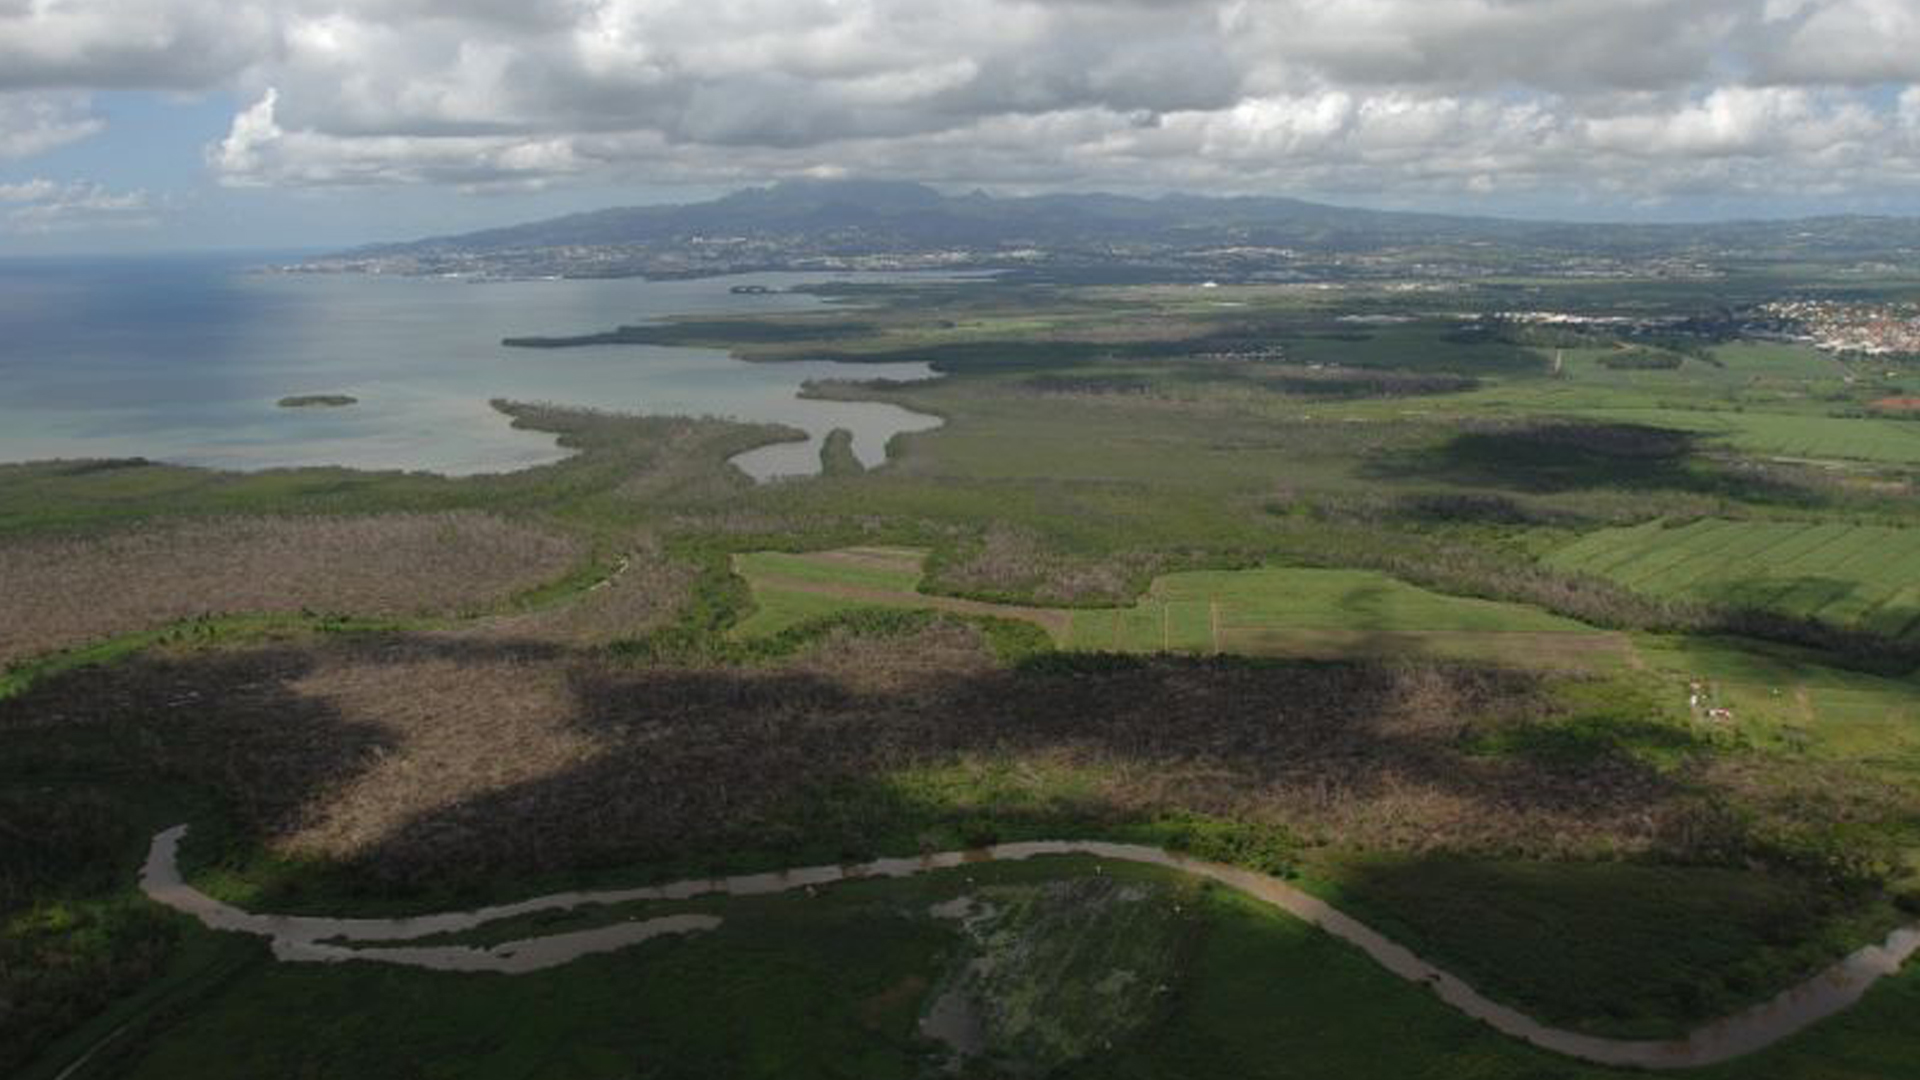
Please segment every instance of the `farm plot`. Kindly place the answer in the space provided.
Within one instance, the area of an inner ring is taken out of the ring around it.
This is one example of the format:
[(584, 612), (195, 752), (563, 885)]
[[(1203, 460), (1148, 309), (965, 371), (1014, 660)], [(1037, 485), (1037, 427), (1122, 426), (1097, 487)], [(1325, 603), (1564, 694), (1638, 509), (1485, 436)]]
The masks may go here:
[[(1447, 596), (1413, 586), (1376, 572), (1291, 568), (1177, 573), (1160, 577), (1137, 603), (1125, 608), (1057, 609), (984, 603), (917, 593), (919, 553), (897, 549), (851, 549), (802, 555), (759, 553), (737, 556), (734, 565), (751, 585), (758, 610), (734, 631), (745, 638), (771, 635), (810, 618), (864, 605), (925, 608), (1025, 620), (1042, 626), (1062, 648), (1083, 651), (1213, 653), (1301, 657), (1407, 655), (1499, 661), (1559, 667), (1613, 667), (1623, 662), (1629, 648), (1625, 638), (1521, 605)], [(904, 568), (906, 559), (916, 560), (911, 575)]]
[(1594, 533), (1550, 555), (1546, 561), (1555, 568), (1601, 575), (1648, 594), (1722, 603), (1799, 615), (1895, 637), (1920, 635), (1920, 536), (1912, 529), (1839, 523), (1769, 522), (1704, 519), (1681, 525), (1658, 522)]
[(1920, 424), (1902, 420), (1788, 413), (1629, 407), (1578, 410), (1615, 420), (1691, 430), (1718, 437), (1725, 446), (1741, 452), (1772, 457), (1814, 460), (1842, 459), (1887, 464), (1920, 464)]
[(1131, 609), (1074, 612), (1070, 648), (1139, 652), (1152, 651), (1215, 652), (1299, 657), (1413, 655), (1565, 666), (1611, 666), (1625, 659), (1625, 640), (1564, 618), (1519, 605), (1448, 596), (1413, 586), (1377, 572), (1268, 567), (1260, 570), (1182, 572), (1158, 578), (1147, 596)]
[(1764, 741), (1833, 761), (1865, 762), (1911, 776), (1920, 776), (1920, 682), (1913, 677), (1892, 678), (1826, 667), (1810, 655), (1788, 647), (1718, 639), (1644, 635), (1635, 645), (1648, 670), (1669, 681), (1672, 701), (1697, 696), (1700, 710), (1726, 709), (1726, 719)]
[(1887, 463), (1920, 463), (1920, 426), (1895, 420), (1776, 414), (1744, 414), (1733, 423), (1729, 441), (1738, 449), (1787, 457), (1818, 458), (1835, 457)]
[(881, 547), (857, 547), (832, 551), (792, 554), (777, 552), (757, 552), (736, 557), (736, 569), (750, 578), (776, 578), (790, 582), (837, 585), (910, 592), (916, 589), (922, 575), (923, 552), (917, 549)]
[(997, 604), (918, 593), (925, 553), (917, 548), (860, 547), (800, 554), (759, 552), (735, 555), (733, 569), (749, 583), (756, 610), (732, 630), (741, 639), (765, 638), (804, 622), (861, 607), (888, 607), (941, 610), (963, 615), (987, 616), (1030, 621), (1048, 632), (1057, 643), (1067, 634), (1068, 614), (1054, 609)]

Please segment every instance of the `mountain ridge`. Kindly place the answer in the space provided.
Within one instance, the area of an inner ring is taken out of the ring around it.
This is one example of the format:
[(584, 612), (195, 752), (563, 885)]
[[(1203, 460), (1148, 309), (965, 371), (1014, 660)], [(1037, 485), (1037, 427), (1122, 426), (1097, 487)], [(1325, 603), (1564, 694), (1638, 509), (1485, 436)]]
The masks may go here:
[(1345, 207), (1282, 196), (1168, 194), (1140, 196), (1096, 192), (1001, 196), (976, 190), (954, 196), (914, 181), (792, 180), (743, 189), (703, 202), (612, 207), (471, 232), (358, 247), (333, 259), (411, 272), (546, 272), (572, 276), (711, 273), (834, 266), (861, 259), (903, 267), (1006, 268), (1019, 265), (1200, 266), (1211, 259), (1220, 273), (1252, 260), (1252, 253), (1346, 257), (1427, 251), (1465, 266), (1477, 262), (1484, 248), (1521, 263), (1559, 259), (1840, 259), (1913, 258), (1920, 250), (1920, 219), (1853, 215), (1695, 223), (1568, 222)]

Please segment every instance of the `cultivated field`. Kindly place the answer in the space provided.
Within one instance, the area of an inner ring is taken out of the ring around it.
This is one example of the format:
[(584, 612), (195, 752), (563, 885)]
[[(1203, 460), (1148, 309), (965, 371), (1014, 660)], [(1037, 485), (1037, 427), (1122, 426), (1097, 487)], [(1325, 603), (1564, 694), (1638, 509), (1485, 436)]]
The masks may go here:
[(1219, 652), (1258, 656), (1434, 656), (1548, 666), (1588, 667), (1620, 664), (1628, 648), (1624, 638), (1522, 605), (1446, 596), (1370, 571), (1270, 568), (1261, 570), (1184, 572), (1158, 578), (1144, 598), (1130, 609), (1073, 612), (1071, 648), (1133, 652)]
[(18, 539), (0, 542), (0, 591), (6, 614), (0, 621), (0, 665), (41, 653), (202, 615), (317, 612), (370, 617), (424, 615), (483, 609), (566, 574), (585, 555), (580, 543), (552, 530), (479, 512), (341, 517), (253, 517), (149, 525), (98, 536)]
[(1920, 424), (1900, 420), (1791, 414), (1682, 413), (1671, 410), (1624, 411), (1621, 418), (1655, 424), (1668, 423), (1717, 435), (1731, 448), (1757, 455), (1809, 460), (1850, 459), (1873, 463), (1912, 466), (1920, 463)]
[[(1874, 762), (1893, 775), (1920, 780), (1920, 680), (1867, 674), (1828, 667), (1804, 650), (1682, 637), (1639, 637), (1636, 650), (1648, 668), (1669, 678), (1673, 699), (1699, 695), (1698, 714), (1720, 707), (1729, 711), (1723, 724), (1755, 742), (1795, 754), (1809, 754), (1826, 761)], [(1920, 846), (1905, 856), (1920, 881)]]
[(1546, 561), (1550, 566), (1607, 577), (1642, 593), (1784, 612), (1909, 640), (1920, 634), (1920, 530), (1833, 522), (1699, 520), (1683, 523), (1656, 521), (1633, 527), (1598, 531), (1550, 554)]
[(755, 553), (735, 557), (734, 566), (751, 587), (757, 610), (734, 630), (742, 638), (766, 637), (813, 619), (865, 605), (916, 608), (1027, 621), (1046, 630), (1060, 647), (1078, 651), (1340, 658), (1345, 657), (1419, 656), (1496, 661), (1545, 667), (1602, 668), (1621, 666), (1631, 648), (1625, 638), (1522, 605), (1448, 596), (1412, 586), (1377, 572), (1294, 568), (1176, 573), (1156, 578), (1145, 595), (1130, 607), (1065, 609), (988, 603), (920, 593), (922, 551), (861, 548), (803, 554)]

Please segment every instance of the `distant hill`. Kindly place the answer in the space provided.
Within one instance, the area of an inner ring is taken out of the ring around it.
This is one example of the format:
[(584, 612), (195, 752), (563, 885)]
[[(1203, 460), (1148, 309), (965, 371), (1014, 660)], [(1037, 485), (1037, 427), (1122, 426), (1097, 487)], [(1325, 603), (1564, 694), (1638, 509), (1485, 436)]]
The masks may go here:
[(693, 273), (847, 265), (988, 267), (1126, 265), (1228, 272), (1264, 261), (1387, 252), (1472, 266), (1493, 261), (1597, 259), (1762, 260), (1912, 259), (1920, 249), (1920, 220), (1897, 218), (1842, 217), (1687, 225), (1565, 223), (1354, 209), (1279, 197), (1168, 195), (1151, 199), (1107, 194), (949, 195), (922, 184), (888, 181), (786, 181), (699, 203), (613, 208), (472, 233), (360, 248), (324, 262), (323, 268), (375, 267), (399, 272), (560, 273), (564, 274)]

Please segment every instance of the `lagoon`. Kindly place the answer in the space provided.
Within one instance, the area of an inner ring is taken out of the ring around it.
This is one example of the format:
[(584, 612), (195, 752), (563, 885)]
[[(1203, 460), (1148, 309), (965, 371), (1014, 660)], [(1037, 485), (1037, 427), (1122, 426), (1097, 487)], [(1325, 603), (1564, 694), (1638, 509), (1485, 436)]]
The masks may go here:
[[(0, 260), (0, 461), (129, 456), (226, 469), (332, 465), (464, 475), (524, 468), (565, 457), (548, 434), (515, 430), (488, 403), (497, 398), (653, 414), (712, 415), (786, 423), (809, 431), (810, 440), (750, 451), (736, 462), (757, 479), (817, 472), (819, 441), (834, 427), (849, 428), (862, 463), (878, 465), (893, 434), (936, 427), (939, 419), (882, 403), (815, 401), (796, 396), (803, 381), (827, 378), (924, 378), (933, 374), (921, 364), (744, 363), (714, 349), (622, 345), (536, 350), (506, 348), (500, 338), (528, 334), (578, 335), (678, 315), (804, 310), (823, 301), (792, 286), (876, 275), (765, 273), (688, 281), (604, 280), (478, 281), (377, 276), (259, 273), (260, 256)], [(282, 409), (283, 397), (338, 394), (358, 399), (351, 408)], [(735, 292), (740, 285), (765, 287), (769, 292)]]

